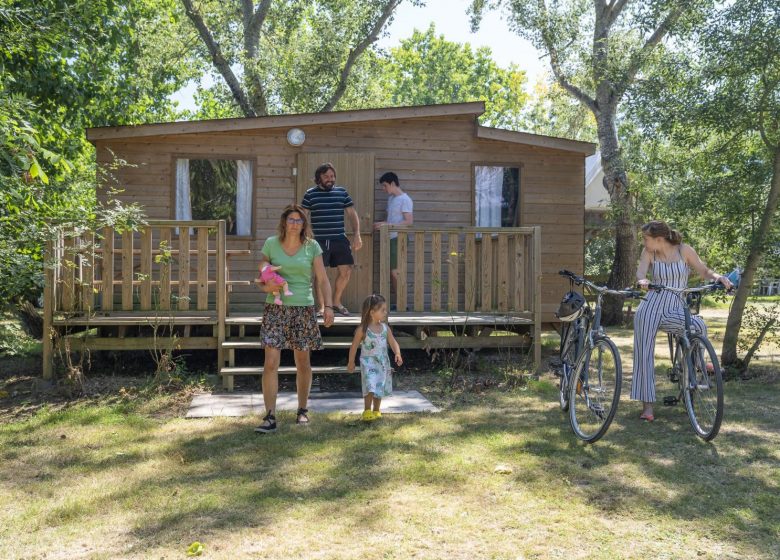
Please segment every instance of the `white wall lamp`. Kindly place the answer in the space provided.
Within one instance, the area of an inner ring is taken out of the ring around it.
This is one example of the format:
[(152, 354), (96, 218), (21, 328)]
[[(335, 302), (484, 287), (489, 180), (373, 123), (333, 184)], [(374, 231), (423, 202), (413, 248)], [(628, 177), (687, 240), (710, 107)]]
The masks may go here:
[(305, 139), (305, 135), (304, 131), (298, 128), (291, 128), (287, 133), (287, 140), (290, 145), (295, 146), (300, 146), (304, 143)]

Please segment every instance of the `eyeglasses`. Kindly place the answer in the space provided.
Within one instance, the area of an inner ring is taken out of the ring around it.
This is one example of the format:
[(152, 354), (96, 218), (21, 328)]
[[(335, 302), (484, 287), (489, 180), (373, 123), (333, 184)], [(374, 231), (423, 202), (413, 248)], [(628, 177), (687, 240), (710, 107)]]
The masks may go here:
[(288, 224), (294, 224), (301, 225), (304, 223), (304, 219), (300, 218), (299, 219), (293, 218), (289, 218), (288, 216), (287, 220), (286, 220)]

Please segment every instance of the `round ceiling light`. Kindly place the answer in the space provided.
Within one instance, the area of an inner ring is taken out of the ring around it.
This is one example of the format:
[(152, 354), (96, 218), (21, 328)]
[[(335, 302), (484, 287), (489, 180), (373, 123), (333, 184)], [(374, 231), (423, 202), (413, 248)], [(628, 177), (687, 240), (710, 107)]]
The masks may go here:
[(287, 140), (290, 145), (295, 146), (299, 146), (303, 144), (305, 140), (305, 135), (304, 131), (298, 128), (291, 128), (287, 133)]

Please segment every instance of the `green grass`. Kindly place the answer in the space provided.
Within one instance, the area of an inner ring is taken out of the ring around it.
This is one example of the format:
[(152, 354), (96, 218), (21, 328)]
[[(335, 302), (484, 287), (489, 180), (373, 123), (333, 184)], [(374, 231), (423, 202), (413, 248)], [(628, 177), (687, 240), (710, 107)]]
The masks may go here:
[[(446, 407), (441, 414), (388, 415), (379, 423), (364, 426), (355, 416), (313, 414), (310, 428), (295, 427), (291, 413), (280, 414), (280, 433), (259, 437), (251, 431), (258, 418), (198, 420), (160, 419), (158, 413), (170, 405), (166, 397), (75, 407), (60, 411), (43, 410), (30, 419), (0, 426), (0, 557), (184, 558), (187, 545), (196, 540), (205, 544), (205, 558), (616, 558), (775, 558), (780, 556), (780, 445), (778, 383), (758, 380), (728, 385), (724, 428), (712, 445), (695, 439), (681, 408), (659, 408), (655, 424), (639, 423), (637, 406), (625, 400), (606, 438), (592, 447), (577, 443), (557, 406), (554, 379), (546, 375), (521, 390), (452, 391), (429, 379), (434, 400)], [(497, 464), (511, 467), (511, 474), (495, 474)]]

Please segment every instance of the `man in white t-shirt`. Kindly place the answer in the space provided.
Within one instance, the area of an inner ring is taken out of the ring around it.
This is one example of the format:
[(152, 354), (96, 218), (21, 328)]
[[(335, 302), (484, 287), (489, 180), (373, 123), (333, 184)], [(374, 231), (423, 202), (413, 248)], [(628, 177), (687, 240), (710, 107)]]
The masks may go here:
[[(403, 191), (400, 187), (398, 176), (392, 172), (387, 172), (380, 177), (379, 182), (388, 195), (387, 208), (387, 220), (384, 222), (376, 222), (373, 229), (378, 229), (383, 225), (387, 224), (400, 225), (413, 225), (413, 202), (410, 196)], [(397, 240), (398, 232), (390, 232), (390, 256), (391, 278), (394, 290), (397, 289), (398, 272), (397, 255)]]

